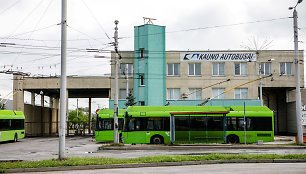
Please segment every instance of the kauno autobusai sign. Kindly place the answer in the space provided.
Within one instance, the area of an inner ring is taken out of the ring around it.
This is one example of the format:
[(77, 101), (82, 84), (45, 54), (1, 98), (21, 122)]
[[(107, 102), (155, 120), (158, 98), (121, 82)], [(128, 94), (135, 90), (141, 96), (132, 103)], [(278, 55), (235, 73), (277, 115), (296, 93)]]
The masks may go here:
[(180, 57), (181, 61), (256, 61), (257, 57), (256, 52), (213, 52), (197, 53), (193, 52), (191, 53), (180, 53)]

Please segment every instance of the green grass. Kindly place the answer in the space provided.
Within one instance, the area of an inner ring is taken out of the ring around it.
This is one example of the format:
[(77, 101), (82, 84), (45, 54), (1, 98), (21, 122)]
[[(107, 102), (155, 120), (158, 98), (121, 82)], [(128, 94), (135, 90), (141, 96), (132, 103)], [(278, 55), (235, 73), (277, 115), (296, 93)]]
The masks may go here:
[(74, 157), (63, 160), (54, 159), (38, 161), (11, 162), (0, 162), (0, 171), (5, 171), (6, 169), (27, 168), (55, 167), (68, 166), (74, 166), (97, 165), (117, 164), (138, 163), (143, 163), (166, 162), (170, 162), (193, 161), (217, 160), (246, 159), (244, 160), (250, 159), (306, 159), (306, 154), (279, 155), (269, 154), (241, 154), (237, 155), (229, 154), (210, 154), (206, 155), (176, 155), (158, 156), (144, 157), (128, 159), (105, 158), (99, 157)]

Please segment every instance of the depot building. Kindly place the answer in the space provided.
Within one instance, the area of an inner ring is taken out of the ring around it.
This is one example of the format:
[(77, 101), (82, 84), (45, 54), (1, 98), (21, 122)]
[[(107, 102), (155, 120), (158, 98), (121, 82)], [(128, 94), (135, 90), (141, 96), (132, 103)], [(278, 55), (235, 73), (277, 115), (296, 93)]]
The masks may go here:
[[(136, 105), (153, 106), (195, 106), (199, 105), (214, 106), (252, 106), (258, 106), (263, 105), (267, 106), (274, 111), (274, 129), (276, 134), (292, 134), (296, 133), (295, 101), (295, 88), (296, 84), (295, 77), (294, 50), (244, 50), (208, 51), (202, 50), (188, 51), (184, 50), (174, 51), (165, 51), (165, 27), (151, 24), (146, 24), (134, 28), (134, 51), (123, 51), (119, 53), (121, 58), (118, 62), (119, 92), (118, 90), (119, 104), (119, 108), (124, 110), (126, 102), (127, 91), (131, 93), (135, 98)], [(304, 72), (303, 53), (302, 49), (299, 53), (299, 62), (300, 80), (301, 88), (304, 88)], [(110, 98), (109, 107), (113, 109), (114, 103), (114, 80), (112, 77), (111, 82)], [(302, 104), (306, 104), (306, 92), (302, 91)], [(115, 67), (112, 63), (111, 72), (113, 78), (115, 73)], [(116, 54), (112, 51), (112, 60), (113, 62)]]

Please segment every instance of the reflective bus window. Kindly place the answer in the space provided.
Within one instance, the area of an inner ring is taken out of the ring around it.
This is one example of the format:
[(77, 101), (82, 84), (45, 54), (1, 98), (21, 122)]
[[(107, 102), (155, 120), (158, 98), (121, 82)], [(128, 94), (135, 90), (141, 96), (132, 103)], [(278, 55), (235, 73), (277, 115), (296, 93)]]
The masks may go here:
[[(247, 117), (246, 120), (246, 130), (249, 131), (272, 131), (272, 118), (268, 117)], [(227, 120), (227, 130), (230, 131), (243, 131), (244, 129), (244, 118), (242, 117), (228, 117)]]
[(0, 119), (0, 131), (6, 131), (10, 130), (11, 124), (11, 120), (9, 119)]

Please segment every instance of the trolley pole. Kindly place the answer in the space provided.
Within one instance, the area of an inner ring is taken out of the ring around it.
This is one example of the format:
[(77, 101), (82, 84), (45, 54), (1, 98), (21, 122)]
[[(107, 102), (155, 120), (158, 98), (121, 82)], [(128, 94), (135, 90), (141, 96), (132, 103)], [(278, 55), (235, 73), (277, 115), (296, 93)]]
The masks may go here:
[(294, 8), (293, 14), (294, 22), (294, 40), (295, 58), (295, 71), (296, 89), (296, 115), (297, 133), (297, 143), (302, 144), (303, 142), (303, 132), (301, 120), (301, 100), (300, 85), (300, 81), (299, 64), (298, 45), (298, 33), (297, 14), (296, 7), (298, 4), (299, 3), (303, 1), (301, 0), (299, 0), (297, 4)]
[(114, 89), (115, 87), (114, 96), (114, 144), (119, 143), (118, 123), (118, 60), (117, 56), (118, 52), (118, 28), (117, 26), (119, 22), (118, 20), (114, 20), (116, 21), (114, 22), (116, 26), (115, 29), (114, 37), (115, 43), (114, 41), (115, 53), (115, 78)]
[(59, 135), (59, 159), (61, 160), (65, 158), (65, 137), (66, 119), (67, 111), (66, 113), (67, 107), (67, 85), (66, 64), (66, 57), (67, 49), (66, 41), (67, 37), (66, 32), (67, 34), (67, 0), (62, 0), (62, 10), (61, 31), (61, 67), (60, 88), (60, 123), (59, 128), (60, 126)]

